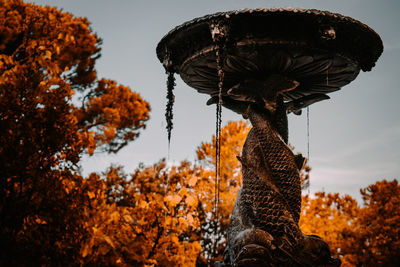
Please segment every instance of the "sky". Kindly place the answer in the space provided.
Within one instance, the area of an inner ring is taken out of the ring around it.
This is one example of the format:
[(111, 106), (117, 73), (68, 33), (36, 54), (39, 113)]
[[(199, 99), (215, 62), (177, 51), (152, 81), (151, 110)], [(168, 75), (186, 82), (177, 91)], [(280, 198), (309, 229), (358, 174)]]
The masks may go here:
[[(142, 131), (140, 137), (116, 154), (96, 154), (91, 157), (83, 156), (81, 162), (83, 174), (105, 171), (110, 164), (123, 165), (125, 171), (129, 173), (135, 170), (141, 162), (149, 166), (166, 157), (170, 164), (177, 164), (183, 160), (195, 161), (195, 148), (202, 142), (209, 142), (215, 131), (215, 106), (206, 106), (207, 96), (199, 93), (185, 84), (178, 75), (175, 90), (174, 121), (170, 151), (168, 154), (168, 147), (165, 118), (166, 92), (166, 77), (164, 69), (156, 56), (156, 46), (163, 36), (176, 26), (194, 18), (221, 11), (238, 10), (246, 8), (294, 7), (311, 8), (336, 12), (359, 20), (374, 29), (382, 38), (384, 45), (384, 52), (371, 72), (361, 72), (357, 79), (337, 92), (330, 94), (331, 99), (310, 106), (310, 141), (311, 193), (318, 191), (346, 193), (360, 200), (359, 189), (383, 179), (392, 180), (400, 177), (400, 115), (399, 108), (400, 92), (397, 78), (400, 77), (400, 35), (398, 29), (400, 25), (400, 0), (299, 0), (295, 1), (277, 0), (196, 0), (114, 0), (30, 0), (36, 4), (56, 6), (79, 17), (87, 17), (92, 24), (92, 29), (103, 39), (102, 56), (97, 62), (96, 67), (99, 78), (113, 79), (137, 92), (150, 103), (152, 109), (146, 129)], [(289, 142), (294, 146), (296, 151), (307, 155), (307, 130), (306, 111), (301, 116), (289, 115)], [(242, 119), (240, 116), (224, 108), (222, 112), (223, 126), (229, 121)]]

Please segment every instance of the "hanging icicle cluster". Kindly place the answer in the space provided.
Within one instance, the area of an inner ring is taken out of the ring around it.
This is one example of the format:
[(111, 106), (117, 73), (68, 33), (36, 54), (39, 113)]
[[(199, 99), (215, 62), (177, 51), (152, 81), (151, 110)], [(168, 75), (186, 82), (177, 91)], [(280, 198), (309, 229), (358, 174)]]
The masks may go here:
[(172, 123), (173, 117), (173, 109), (174, 99), (175, 97), (173, 93), (173, 90), (176, 84), (175, 81), (174, 72), (172, 71), (167, 70), (166, 72), (168, 76), (167, 81), (167, 97), (166, 97), (168, 100), (166, 108), (166, 112), (165, 114), (167, 125), (166, 127), (168, 132), (168, 147), (170, 146), (171, 134), (173, 126), (173, 121)]

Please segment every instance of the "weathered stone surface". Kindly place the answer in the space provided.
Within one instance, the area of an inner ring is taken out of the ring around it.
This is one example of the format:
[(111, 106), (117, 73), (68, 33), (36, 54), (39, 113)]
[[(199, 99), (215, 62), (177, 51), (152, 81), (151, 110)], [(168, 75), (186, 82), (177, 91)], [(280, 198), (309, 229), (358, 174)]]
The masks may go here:
[[(300, 217), (301, 201), (301, 194), (299, 170), (295, 161), (295, 157), (291, 150), (285, 143), (276, 127), (276, 114), (250, 103), (246, 109), (236, 107), (236, 111), (249, 118), (253, 126), (247, 137), (240, 160), (242, 164), (243, 184), (237, 198), (231, 220), (231, 225), (228, 231), (228, 243), (223, 262), (217, 263), (218, 266), (340, 266), (340, 260), (331, 258), (328, 245), (319, 236), (308, 236), (303, 234), (299, 228), (298, 223)], [(235, 101), (225, 99), (225, 102), (234, 105)]]

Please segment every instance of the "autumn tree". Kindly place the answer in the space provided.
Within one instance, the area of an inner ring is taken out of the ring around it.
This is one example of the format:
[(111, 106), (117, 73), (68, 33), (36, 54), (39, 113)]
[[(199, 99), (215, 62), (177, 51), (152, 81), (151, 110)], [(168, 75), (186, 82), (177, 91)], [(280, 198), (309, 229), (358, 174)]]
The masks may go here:
[(0, 265), (33, 265), (70, 263), (79, 257), (80, 245), (87, 233), (81, 219), (84, 211), (79, 204), (86, 199), (81, 189), (82, 179), (79, 175), (77, 164), (85, 150), (91, 155), (96, 150), (101, 151), (116, 152), (139, 135), (139, 130), (145, 127), (145, 122), (149, 117), (149, 104), (128, 88), (110, 80), (98, 79), (95, 69), (95, 61), (99, 58), (101, 40), (93, 33), (86, 18), (75, 18), (71, 14), (49, 7), (42, 7), (16, 0), (0, 0), (0, 200), (0, 234), (1, 238)]
[(300, 225), (303, 232), (307, 234), (317, 234), (327, 241), (330, 247), (332, 254), (339, 257), (342, 261), (342, 266), (397, 266), (400, 261), (400, 238), (399, 234), (400, 224), (400, 215), (398, 207), (400, 200), (400, 187), (397, 180), (389, 182), (384, 180), (369, 186), (361, 191), (364, 203), (361, 208), (354, 199), (347, 195), (317, 193), (314, 198), (307, 196), (303, 199), (302, 216), (300, 220)]
[[(202, 164), (197, 166), (187, 162), (182, 162), (177, 166), (167, 166), (164, 160), (149, 167), (139, 167), (133, 174), (128, 175), (123, 172), (121, 167), (111, 167), (102, 174), (92, 174), (83, 182), (82, 187), (88, 197), (85, 205), (85, 226), (88, 231), (88, 237), (81, 247), (82, 264), (92, 266), (142, 266), (146, 265), (167, 266), (184, 266), (205, 265), (215, 260), (211, 254), (214, 244), (211, 239), (214, 233), (213, 222), (215, 175), (212, 165), (212, 143), (203, 143), (198, 149), (198, 155), (202, 155)], [(222, 136), (226, 142), (226, 156), (232, 157), (229, 162), (230, 166), (224, 166), (233, 172), (224, 179), (231, 181), (229, 185), (221, 185), (221, 201), (219, 218), (223, 222), (222, 227), (228, 226), (233, 202), (240, 185), (240, 168), (235, 156), (228, 152), (232, 149), (239, 154), (249, 127), (243, 122), (231, 122), (222, 129)], [(218, 253), (222, 253), (224, 246), (224, 233), (219, 233), (219, 244)], [(224, 228), (219, 226), (218, 231)]]
[(364, 189), (360, 189), (363, 200), (363, 206), (355, 216), (354, 227), (343, 233), (348, 242), (343, 248), (343, 253), (349, 265), (356, 266), (397, 266), (400, 262), (400, 212), (399, 208), (400, 202), (400, 186), (397, 180), (389, 181), (383, 180), (371, 185)]
[(88, 193), (90, 205), (86, 205), (88, 214), (87, 228), (89, 229), (89, 237), (80, 249), (84, 264), (90, 266), (194, 266), (201, 249), (199, 238), (200, 225), (199, 218), (199, 210), (203, 210), (200, 201), (199, 192), (196, 187), (209, 179), (207, 172), (193, 166), (187, 162), (183, 162), (178, 166), (168, 168), (164, 160), (152, 166), (138, 168), (129, 179), (120, 167), (112, 167), (101, 175), (92, 174), (84, 183)]

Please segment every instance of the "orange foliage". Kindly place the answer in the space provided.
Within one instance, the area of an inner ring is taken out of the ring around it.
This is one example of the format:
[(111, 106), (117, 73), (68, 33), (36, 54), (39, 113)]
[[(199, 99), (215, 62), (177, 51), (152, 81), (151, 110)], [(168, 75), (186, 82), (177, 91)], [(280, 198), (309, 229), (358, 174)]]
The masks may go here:
[(101, 266), (193, 266), (201, 248), (197, 234), (199, 227), (198, 213), (199, 199), (195, 187), (202, 174), (202, 170), (194, 168), (186, 161), (177, 167), (168, 168), (163, 160), (151, 167), (139, 169), (127, 180), (125, 175), (120, 168), (110, 167), (102, 179), (97, 175), (93, 174), (84, 182), (88, 188), (89, 202), (87, 227), (90, 235), (81, 248), (81, 254), (86, 264)]
[[(91, 236), (82, 246), (81, 253), (86, 264), (124, 266), (128, 265), (141, 266), (147, 265), (168, 266), (186, 266), (203, 265), (221, 258), (224, 247), (224, 235), (229, 223), (229, 218), (233, 207), (233, 203), (240, 185), (239, 166), (236, 158), (228, 151), (235, 151), (239, 154), (249, 127), (243, 122), (232, 122), (222, 129), (222, 138), (227, 141), (224, 144), (224, 155), (232, 157), (230, 161), (236, 164), (235, 169), (227, 164), (222, 167), (237, 172), (230, 175), (224, 174), (221, 183), (220, 202), (218, 214), (219, 222), (217, 240), (214, 231), (214, 219), (213, 215), (214, 201), (214, 171), (209, 169), (210, 162), (203, 162), (204, 166), (194, 166), (187, 162), (182, 162), (179, 166), (167, 167), (164, 161), (147, 168), (141, 168), (131, 175), (129, 180), (119, 167), (111, 167), (100, 179), (98, 175), (92, 174), (85, 182), (88, 186), (95, 185), (93, 189), (89, 190), (92, 197), (90, 204), (91, 208), (87, 226)], [(196, 151), (203, 156), (202, 160), (212, 158), (214, 154), (212, 145), (204, 142)], [(217, 248), (217, 255), (212, 255), (215, 244)], [(208, 147), (207, 151), (200, 149)]]
[(349, 231), (344, 233), (348, 239), (348, 243), (345, 249), (345, 257), (347, 261), (355, 266), (397, 266), (400, 262), (400, 186), (396, 179), (390, 182), (383, 180), (371, 185), (364, 189), (360, 190), (364, 201), (364, 205), (356, 216), (354, 227)]
[(133, 92), (127, 87), (117, 84), (113, 81), (102, 79), (97, 82), (97, 86), (84, 99), (84, 104), (80, 109), (75, 109), (73, 114), (75, 115), (83, 137), (87, 141), (88, 153), (91, 155), (96, 147), (103, 151), (112, 152), (118, 152), (120, 149), (139, 136), (138, 130), (145, 127), (145, 121), (149, 119), (149, 113), (150, 107), (148, 103), (142, 99), (138, 93)]
[(343, 236), (343, 231), (353, 228), (354, 219), (359, 210), (357, 203), (354, 199), (347, 195), (341, 198), (338, 194), (328, 194), (320, 192), (313, 197), (305, 196), (302, 202), (302, 211), (299, 225), (304, 234), (314, 234), (323, 238), (329, 245), (333, 256), (341, 255), (343, 245), (347, 240), (345, 236)]
[[(82, 153), (87, 150), (91, 155), (96, 148), (100, 151), (116, 152), (130, 141), (136, 138), (148, 119), (149, 105), (137, 94), (125, 87), (108, 80), (98, 80), (94, 67), (96, 60), (100, 55), (100, 39), (91, 31), (87, 18), (79, 18), (51, 7), (42, 7), (16, 0), (0, 0), (0, 7), (0, 213), (0, 246), (6, 249), (0, 251), (0, 266), (45, 265), (67, 262), (79, 262), (80, 245), (88, 234), (83, 221), (85, 194), (81, 189), (82, 179), (77, 173), (78, 169), (77, 164)], [(78, 100), (71, 100), (81, 98), (82, 106), (78, 105)]]
[[(221, 149), (220, 153), (221, 163), (221, 173), (225, 178), (223, 179), (233, 179), (237, 181), (229, 181), (236, 184), (238, 184), (237, 177), (241, 177), (241, 165), (236, 156), (240, 155), (247, 134), (251, 127), (243, 121), (236, 122), (229, 122), (226, 126), (221, 129)], [(215, 165), (215, 145), (216, 139), (214, 135), (211, 142), (207, 143), (203, 143), (197, 148), (196, 152), (198, 160), (200, 160), (203, 166), (213, 168)]]
[(340, 197), (338, 194), (333, 194), (317, 193), (314, 199), (307, 196), (303, 199), (303, 207), (302, 216), (300, 222), (301, 229), (307, 234), (317, 234), (327, 241), (330, 246), (332, 253), (340, 257), (342, 261), (342, 266), (396, 266), (400, 261), (400, 238), (399, 234), (400, 228), (400, 212), (398, 208), (400, 203), (400, 186), (396, 180), (389, 182), (383, 180), (361, 190), (364, 202), (364, 207), (359, 207), (356, 201), (349, 196)]

